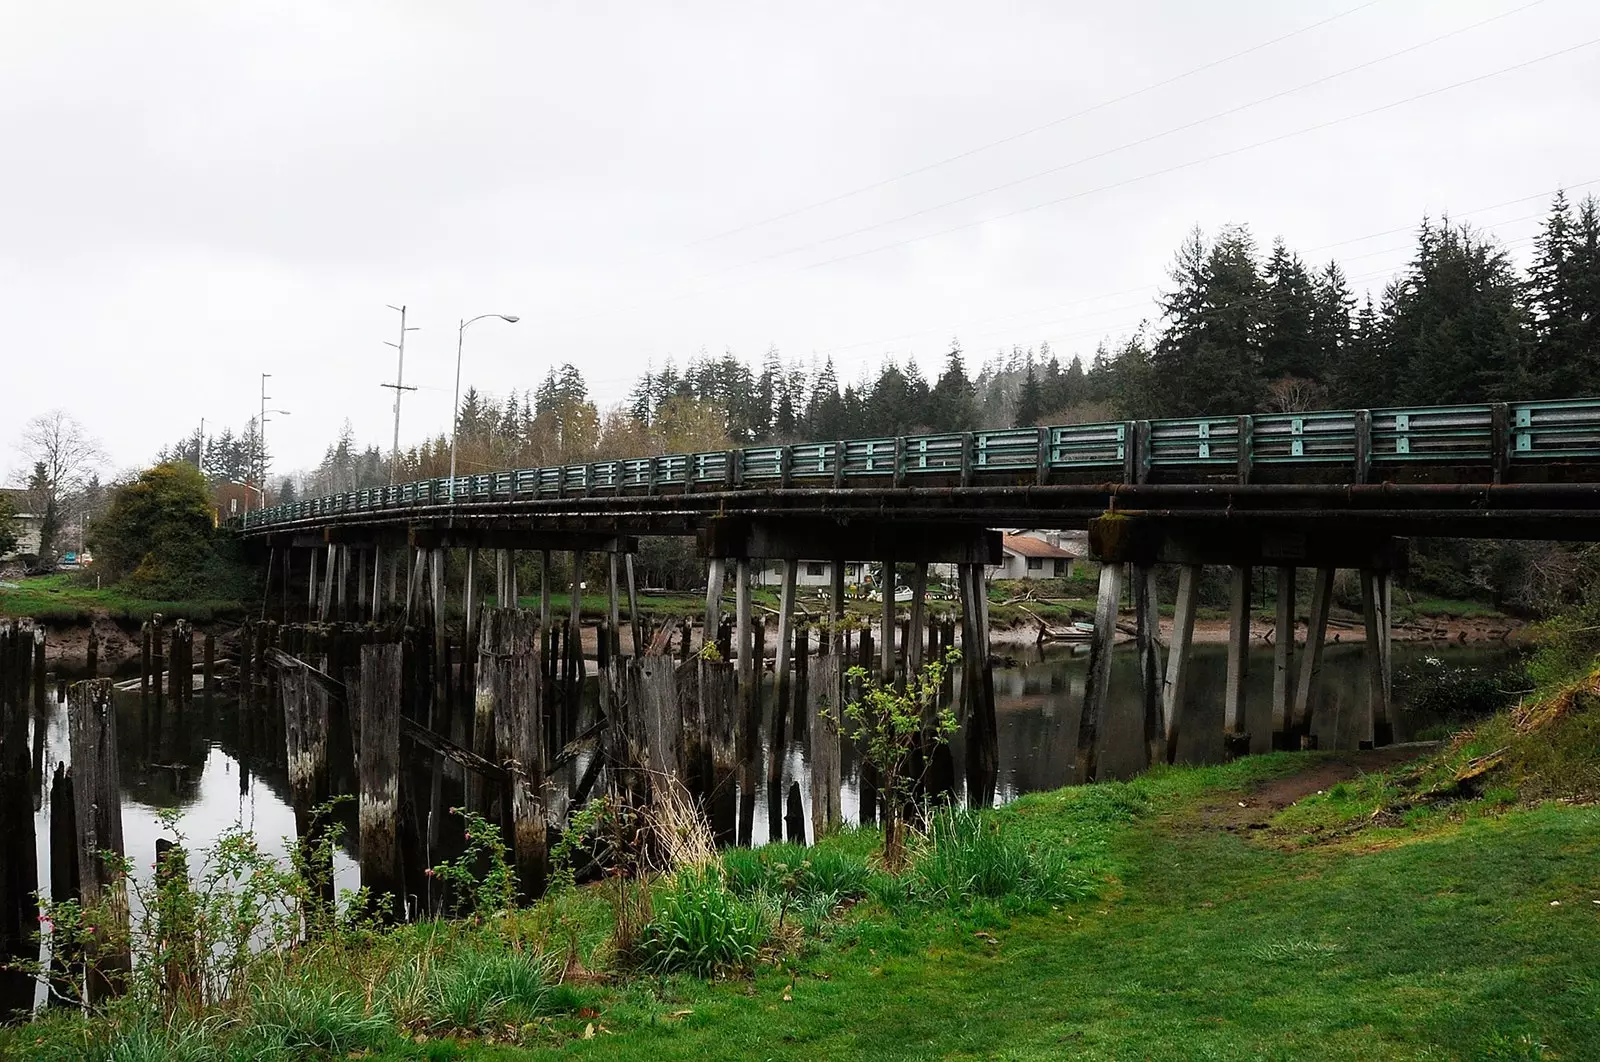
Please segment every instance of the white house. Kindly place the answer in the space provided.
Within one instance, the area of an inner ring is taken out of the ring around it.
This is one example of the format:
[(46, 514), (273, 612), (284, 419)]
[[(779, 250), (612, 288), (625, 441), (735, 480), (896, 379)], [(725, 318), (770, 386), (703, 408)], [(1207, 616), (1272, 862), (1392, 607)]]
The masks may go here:
[(1070, 575), (1074, 560), (1087, 556), (1086, 533), (1025, 529), (1002, 534), (1003, 559), (1000, 567), (990, 569), (990, 578), (1011, 579), (1035, 579), (1064, 578)]
[(10, 508), (15, 511), (19, 539), (17, 548), (9, 554), (0, 554), (0, 561), (36, 557), (39, 549), (39, 539), (44, 520), (43, 515), (33, 513), (28, 491), (23, 490), (0, 488), (0, 496), (10, 503)]
[[(800, 561), (797, 574), (797, 585), (801, 587), (827, 588), (832, 585), (832, 561)], [(763, 586), (782, 586), (783, 561), (768, 561), (756, 570), (756, 582)], [(847, 586), (860, 584), (864, 581), (870, 565), (864, 562), (845, 562), (845, 582)]]

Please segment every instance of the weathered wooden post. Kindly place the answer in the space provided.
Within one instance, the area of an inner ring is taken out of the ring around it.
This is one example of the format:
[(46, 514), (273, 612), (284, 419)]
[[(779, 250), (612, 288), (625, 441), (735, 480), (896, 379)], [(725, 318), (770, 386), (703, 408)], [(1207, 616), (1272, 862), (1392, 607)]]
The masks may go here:
[(835, 651), (818, 658), (808, 679), (807, 702), (810, 735), (811, 797), (812, 837), (819, 838), (843, 824), (842, 806), (839, 720), (843, 697), (842, 668), (844, 661), (842, 646), (836, 646)]
[[(9, 621), (0, 621), (0, 833), (7, 850), (0, 862), (0, 1022), (26, 1016), (33, 1006), (34, 980), (13, 964), (37, 958), (34, 936), (39, 927), (36, 895), (38, 883), (33, 805), (29, 789), (33, 762), (28, 744), (29, 712), (26, 695), (29, 673), (34, 667), (35, 631)], [(43, 715), (34, 725), (42, 733)], [(42, 687), (42, 676), (35, 676), (35, 685)]]
[(725, 561), (721, 558), (711, 558), (708, 563), (708, 572), (706, 618), (702, 634), (703, 645), (713, 644), (721, 622), (721, 601), (723, 594), (725, 575)]
[(1289, 735), (1286, 739), (1292, 744), (1293, 716), (1292, 698), (1294, 685), (1293, 662), (1295, 642), (1296, 570), (1293, 566), (1281, 566), (1277, 568), (1274, 644), (1274, 667), (1272, 713), (1272, 726), (1275, 731), (1282, 731)]
[(1296, 693), (1287, 727), (1289, 747), (1296, 748), (1309, 741), (1312, 729), (1312, 698), (1315, 685), (1321, 670), (1335, 574), (1334, 568), (1319, 568), (1316, 573), (1307, 628), (1307, 640), (1299, 671)]
[(1379, 734), (1393, 735), (1389, 701), (1389, 650), (1388, 639), (1390, 622), (1384, 590), (1378, 573), (1370, 569), (1360, 571), (1360, 579), (1365, 640), (1363, 650), (1368, 682), (1368, 710), (1357, 739), (1360, 744), (1376, 744)]
[(369, 891), (376, 912), (386, 920), (396, 920), (403, 916), (400, 857), (397, 820), (399, 805), (399, 706), (402, 695), (403, 647), (399, 643), (361, 646), (357, 712), (360, 720), (359, 773), (359, 843), (361, 884)]
[(1147, 564), (1133, 564), (1132, 571), (1135, 618), (1135, 645), (1139, 663), (1142, 730), (1142, 748), (1134, 764), (1135, 770), (1144, 770), (1164, 749), (1164, 726), (1162, 701), (1163, 675), (1160, 647), (1158, 587), (1155, 566)]
[(203, 682), (204, 696), (209, 700), (215, 693), (215, 658), (216, 642), (214, 633), (209, 632), (204, 636), (203, 647)]
[(329, 731), (328, 694), (304, 666), (281, 667), (277, 678), (283, 713), (287, 770), (300, 850), (312, 880), (308, 882), (321, 897), (321, 904), (313, 904), (306, 914), (307, 932), (313, 936), (325, 930), (331, 917), (334, 889), (331, 853), (321, 852), (326, 825), (316, 811), (328, 797), (327, 772), (327, 747)]
[(620, 588), (618, 553), (614, 550), (607, 553), (608, 591), (608, 610), (607, 614), (610, 656), (614, 658), (621, 655), (620, 642)]
[(638, 605), (635, 571), (635, 555), (629, 551), (624, 558), (631, 634), (631, 651), (634, 656), (644, 656), (646, 649), (643, 636), (642, 619)]
[(546, 880), (547, 845), (544, 789), (543, 706), (540, 659), (537, 648), (538, 614), (520, 609), (494, 609), (484, 611), (479, 647), (478, 700), (481, 708), (493, 721), (498, 753), (511, 778), (511, 839), (520, 896), (530, 900), (542, 895)]
[(141, 703), (148, 699), (151, 673), (152, 656), (151, 645), (151, 623), (147, 620), (141, 624), (140, 672), (140, 691)]
[(1201, 570), (1199, 565), (1183, 565), (1180, 569), (1172, 632), (1163, 691), (1163, 704), (1166, 727), (1166, 763), (1177, 762), (1179, 737), (1183, 727), (1182, 715), (1187, 709), (1185, 694)]
[[(780, 598), (775, 667), (775, 702), (771, 731), (768, 776), (769, 786), (775, 787), (780, 781), (791, 695), (791, 634), (798, 575), (798, 560), (790, 559), (784, 561)], [(803, 648), (798, 655), (803, 658)]]
[(128, 897), (120, 866), (124, 851), (115, 719), (110, 680), (98, 679), (74, 683), (68, 690), (68, 719), (81, 898), (84, 908), (99, 911), (88, 953), (88, 997), (92, 1004), (123, 993), (131, 963), (127, 942)]
[[(383, 580), (386, 558), (383, 547), (381, 543), (374, 545), (372, 552), (372, 570), (369, 621), (376, 623), (383, 615)], [(391, 582), (391, 597), (393, 591)]]
[[(51, 899), (55, 903), (80, 900), (79, 856), (76, 832), (77, 825), (71, 769), (59, 761), (55, 767), (50, 790), (50, 813), (49, 838)], [(57, 990), (46, 998), (51, 1006), (64, 1006), (82, 989), (80, 972), (70, 971), (57, 953), (52, 961), (52, 979), (57, 982)], [(30, 984), (28, 995), (31, 1004), (32, 989)]]
[(1250, 614), (1252, 571), (1249, 566), (1234, 566), (1231, 570), (1229, 617), (1229, 636), (1224, 704), (1225, 741), (1231, 753), (1267, 751), (1257, 747), (1265, 740), (1266, 748), (1270, 748), (1270, 733), (1264, 736), (1255, 732), (1249, 725), (1246, 710), (1246, 684), (1249, 666)]
[(882, 595), (882, 607), (880, 615), (880, 649), (879, 674), (884, 683), (894, 680), (894, 660), (896, 575), (893, 558), (885, 558), (883, 562)]
[[(1109, 702), (1111, 666), (1117, 630), (1117, 618), (1121, 595), (1122, 563), (1104, 559), (1101, 563), (1095, 620), (1095, 628), (1089, 656), (1084, 705), (1081, 713), (1078, 740), (1078, 781), (1084, 784), (1098, 779), (1098, 759), (1101, 727)], [(964, 639), (969, 635), (963, 630)]]

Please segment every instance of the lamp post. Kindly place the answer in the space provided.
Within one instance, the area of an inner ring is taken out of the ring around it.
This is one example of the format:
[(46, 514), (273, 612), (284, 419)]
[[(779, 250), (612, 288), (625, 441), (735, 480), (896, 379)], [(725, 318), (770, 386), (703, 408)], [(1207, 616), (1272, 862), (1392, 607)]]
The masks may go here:
[(449, 502), (453, 505), (455, 495), (457, 438), (459, 423), (459, 407), (462, 358), (465, 329), (476, 321), (491, 317), (497, 317), (508, 323), (515, 324), (521, 319), (515, 315), (489, 313), (461, 321), (458, 328), (458, 344), (451, 439), (450, 466)]

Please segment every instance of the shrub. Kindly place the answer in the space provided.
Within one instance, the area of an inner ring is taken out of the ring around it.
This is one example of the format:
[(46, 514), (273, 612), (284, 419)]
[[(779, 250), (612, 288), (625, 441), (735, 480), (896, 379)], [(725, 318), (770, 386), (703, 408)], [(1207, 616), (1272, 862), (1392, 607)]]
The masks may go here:
[(1019, 836), (1005, 832), (997, 823), (972, 810), (947, 809), (937, 812), (930, 821), (928, 831), (913, 853), (905, 884), (910, 898), (919, 902), (963, 906), (978, 898), (1018, 901), (1023, 904), (1063, 902), (1092, 896), (1095, 883), (1057, 854), (1039, 851)]
[(687, 972), (702, 976), (740, 969), (752, 963), (771, 932), (768, 914), (757, 904), (738, 898), (728, 887), (718, 866), (682, 869), (653, 900), (653, 916), (645, 926), (636, 947), (636, 957), (642, 967), (657, 972)]

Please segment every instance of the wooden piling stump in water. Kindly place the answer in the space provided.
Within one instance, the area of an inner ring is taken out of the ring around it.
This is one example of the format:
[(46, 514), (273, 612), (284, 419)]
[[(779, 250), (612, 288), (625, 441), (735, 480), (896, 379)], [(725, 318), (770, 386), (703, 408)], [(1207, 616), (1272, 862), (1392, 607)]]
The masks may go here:
[[(33, 763), (28, 744), (28, 680), (35, 663), (35, 630), (6, 620), (0, 623), (0, 834), (9, 850), (0, 861), (0, 965), (0, 1021), (26, 1015), (33, 1002), (34, 982), (26, 973), (12, 968), (11, 964), (36, 958), (37, 950), (32, 938), (38, 929), (36, 893), (38, 882), (30, 775)], [(35, 676), (34, 685), (43, 693), (42, 676)]]
[(547, 838), (544, 784), (544, 703), (538, 642), (538, 613), (527, 609), (485, 609), (481, 621), (478, 672), (478, 702), (493, 720), (498, 754), (511, 777), (511, 849), (521, 898), (533, 899), (543, 894), (547, 873)]
[(399, 778), (399, 730), (403, 650), (401, 644), (374, 644), (361, 647), (357, 714), (360, 721), (359, 767), (359, 844), (361, 884), (368, 889), (376, 912), (388, 921), (402, 918), (400, 854), (398, 836)]
[(89, 947), (88, 995), (91, 1004), (123, 993), (132, 962), (125, 939), (129, 897), (118, 866), (124, 854), (115, 718), (110, 680), (98, 679), (75, 683), (68, 690), (68, 720), (81, 899), (85, 908), (102, 907), (102, 921), (97, 923), (97, 932)]

